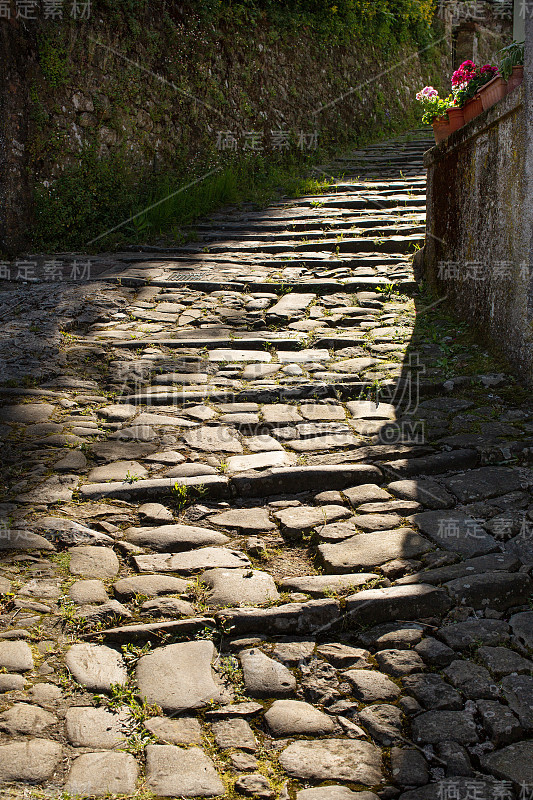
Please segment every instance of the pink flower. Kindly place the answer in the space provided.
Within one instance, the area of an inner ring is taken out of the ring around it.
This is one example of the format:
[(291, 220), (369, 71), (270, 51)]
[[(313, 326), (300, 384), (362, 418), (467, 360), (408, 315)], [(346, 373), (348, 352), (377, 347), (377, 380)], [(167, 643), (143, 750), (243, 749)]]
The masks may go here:
[(421, 91), (416, 94), (416, 99), (423, 102), (431, 100), (438, 97), (438, 91), (431, 86), (425, 86)]
[(467, 60), (461, 64), (459, 68), (452, 74), (452, 88), (463, 88), (475, 77), (477, 70), (475, 63), (471, 60)]
[(468, 84), (476, 75), (476, 70), (464, 69), (461, 67), (453, 73), (452, 78), (452, 88)]

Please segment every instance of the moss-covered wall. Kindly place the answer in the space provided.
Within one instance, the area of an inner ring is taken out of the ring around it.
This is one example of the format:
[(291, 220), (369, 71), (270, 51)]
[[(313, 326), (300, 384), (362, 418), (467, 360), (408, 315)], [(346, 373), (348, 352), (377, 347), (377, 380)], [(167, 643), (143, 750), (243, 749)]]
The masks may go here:
[[(224, 162), (245, 162), (252, 171), (255, 164), (314, 156), (297, 137), (317, 131), (322, 152), (416, 125), (414, 93), (427, 82), (440, 86), (449, 69), (445, 46), (429, 47), (438, 32), (426, 25), (432, 0), (390, 0), (378, 5), (356, 0), (328, 8), (328, 12), (274, 14), (270, 1), (181, 3), (137, 0), (96, 0), (89, 20), (38, 21), (23, 24), (15, 18), (3, 25), (0, 41), (0, 68), (16, 89), (5, 103), (3, 138), (7, 159), (25, 173), (16, 197), (7, 198), (0, 222), (0, 248), (11, 253), (26, 248), (52, 249), (57, 248), (80, 249), (107, 224), (112, 225), (148, 199), (147, 188), (160, 185), (162, 177), (186, 183)], [(261, 149), (244, 149), (245, 132), (259, 132)], [(221, 149), (221, 132), (229, 132), (237, 138), (237, 149)], [(291, 134), (284, 147), (277, 146), (271, 132), (282, 130)], [(0, 175), (0, 191), (13, 194), (6, 168)], [(18, 146), (12, 143), (10, 134), (18, 124)], [(339, 24), (340, 11), (345, 14), (345, 25)], [(391, 19), (396, 12), (402, 25)]]

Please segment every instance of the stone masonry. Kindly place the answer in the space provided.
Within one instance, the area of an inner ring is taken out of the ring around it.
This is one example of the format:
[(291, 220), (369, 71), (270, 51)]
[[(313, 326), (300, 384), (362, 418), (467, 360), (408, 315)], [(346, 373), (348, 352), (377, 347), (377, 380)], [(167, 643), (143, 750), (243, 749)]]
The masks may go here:
[(415, 287), (410, 261), (424, 238), (425, 180), (421, 164), (428, 134), (419, 133), (351, 154), (328, 168), (339, 177), (323, 195), (281, 202), (265, 210), (228, 209), (197, 225), (198, 239), (180, 247), (102, 255), (97, 277), (83, 286), (3, 283), (0, 346), (5, 363), (0, 430), (5, 475), (0, 514), (0, 797), (255, 798), (266, 800), (526, 800), (533, 787), (533, 586), (531, 437), (533, 412), (509, 374), (489, 368), (485, 351), (473, 343), (463, 360), (448, 329), (467, 335)]

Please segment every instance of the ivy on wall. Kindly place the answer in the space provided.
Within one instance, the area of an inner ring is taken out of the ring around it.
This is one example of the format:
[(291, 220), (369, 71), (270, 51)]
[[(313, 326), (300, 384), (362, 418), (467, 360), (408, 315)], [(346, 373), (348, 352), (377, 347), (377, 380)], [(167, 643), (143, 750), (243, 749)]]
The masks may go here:
[(435, 9), (435, 0), (359, 0), (291, 0), (201, 0), (198, 6), (199, 13), (215, 15), (231, 9), (232, 13), (255, 16), (263, 13), (278, 24), (294, 26), (308, 26), (325, 36), (330, 43), (345, 42), (362, 34), (373, 33), (383, 43), (387, 44), (391, 41), (406, 41), (410, 39), (426, 43)]

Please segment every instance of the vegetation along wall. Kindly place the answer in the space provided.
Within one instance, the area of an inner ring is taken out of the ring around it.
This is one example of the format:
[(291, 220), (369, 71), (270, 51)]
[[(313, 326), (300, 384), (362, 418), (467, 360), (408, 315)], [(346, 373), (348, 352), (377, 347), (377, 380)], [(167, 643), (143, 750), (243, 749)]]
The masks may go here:
[(216, 170), (197, 184), (91, 245), (102, 251), (129, 241), (156, 239), (164, 231), (178, 236), (180, 227), (220, 204), (244, 199), (259, 200), (281, 186), (287, 192), (298, 190), (303, 165), (354, 144), (416, 126), (414, 92), (427, 83), (440, 87), (449, 70), (441, 31), (434, 21), (434, 0), (256, 0), (189, 0), (92, 0), (90, 7), (81, 3), (74, 20), (71, 0), (63, 0), (63, 19), (46, 19), (40, 9), (34, 20), (17, 18), (14, 0), (12, 18), (0, 20), (0, 248), (4, 254), (32, 250), (83, 250), (98, 235), (150, 204)]

